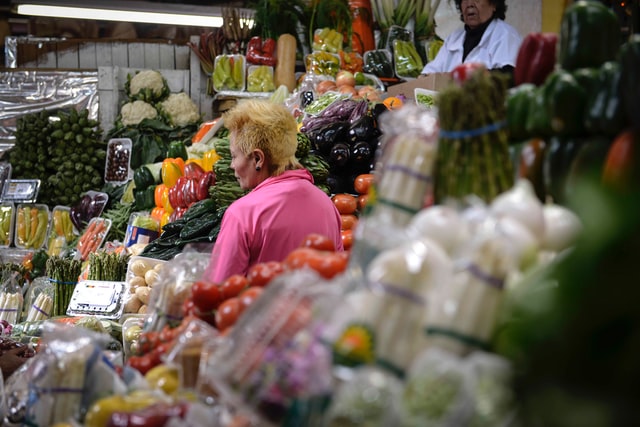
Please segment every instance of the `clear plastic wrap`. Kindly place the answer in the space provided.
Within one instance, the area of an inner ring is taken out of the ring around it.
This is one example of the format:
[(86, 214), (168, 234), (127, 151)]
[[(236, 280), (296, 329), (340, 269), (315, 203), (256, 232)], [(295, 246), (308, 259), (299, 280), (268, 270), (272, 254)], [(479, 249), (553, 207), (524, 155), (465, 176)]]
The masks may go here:
[(325, 427), (355, 426), (384, 427), (399, 425), (400, 417), (400, 401), (402, 393), (402, 381), (386, 370), (372, 366), (366, 366), (353, 370), (347, 378), (337, 386), (331, 404), (327, 410)]
[(26, 317), (25, 321), (29, 322), (49, 319), (53, 313), (53, 307), (55, 291), (54, 285), (45, 277), (40, 277), (35, 279), (31, 282), (27, 296), (26, 305)]
[(201, 278), (210, 261), (210, 254), (191, 251), (184, 251), (163, 266), (157, 282), (151, 289), (148, 307), (146, 312), (147, 316), (144, 327), (144, 331), (160, 331), (166, 325), (176, 326), (181, 323), (184, 316), (183, 303), (191, 294), (191, 287), (193, 283)]
[(478, 234), (466, 247), (466, 252), (461, 253), (456, 260), (452, 281), (446, 286), (441, 286), (433, 296), (425, 325), (429, 345), (445, 349), (455, 354), (464, 355), (473, 351), (487, 348), (494, 331), (501, 303), (504, 297), (505, 280), (508, 274), (516, 269), (517, 263), (510, 242), (503, 237), (492, 232), (485, 231)]
[(43, 204), (22, 203), (17, 205), (15, 222), (16, 221), (14, 241), (16, 247), (36, 250), (45, 246), (46, 242), (47, 232), (49, 225), (49, 210), (48, 206)]
[(5, 271), (2, 275), (2, 283), (0, 286), (0, 320), (4, 320), (12, 325), (19, 323), (21, 319), (24, 300), (23, 296), (22, 287), (19, 281), (19, 273), (17, 272)]
[(335, 288), (325, 282), (315, 273), (309, 270), (296, 270), (277, 277), (239, 319), (228, 336), (222, 338), (205, 361), (206, 370), (201, 373), (203, 383), (219, 392), (222, 400), (246, 415), (260, 425), (282, 422), (294, 403), (328, 395), (332, 388), (331, 350), (321, 341), (322, 320), (313, 316), (319, 315), (329, 302), (334, 303), (339, 296)]
[(0, 247), (8, 247), (12, 245), (14, 236), (15, 212), (15, 205), (11, 202), (2, 202), (0, 205)]
[(159, 222), (152, 218), (150, 214), (146, 211), (139, 212), (133, 212), (130, 216), (124, 240), (125, 248), (139, 243), (146, 244), (158, 238), (160, 234), (160, 227)]
[(133, 172), (130, 167), (132, 144), (131, 138), (113, 138), (108, 141), (107, 148), (107, 154), (105, 160), (105, 169), (104, 178), (105, 182), (116, 185), (120, 185), (125, 183), (132, 178)]
[(47, 252), (49, 256), (63, 256), (69, 248), (69, 246), (77, 237), (79, 233), (78, 232), (71, 221), (70, 212), (70, 208), (66, 206), (62, 206), (58, 205), (53, 208), (47, 246)]
[(82, 415), (89, 405), (100, 397), (110, 394), (123, 394), (126, 390), (126, 386), (115, 371), (115, 367), (104, 356), (104, 347), (108, 342), (108, 335), (97, 333), (84, 328), (75, 327), (47, 320), (44, 325), (41, 350), (8, 379), (5, 384), (7, 401), (11, 411), (8, 418), (10, 422), (28, 425), (48, 426), (64, 422), (80, 422)]
[(128, 291), (125, 300), (124, 314), (128, 314), (145, 313), (149, 303), (151, 290), (155, 285), (159, 283), (162, 276), (162, 270), (166, 261), (139, 256), (132, 256), (129, 260), (125, 279)]

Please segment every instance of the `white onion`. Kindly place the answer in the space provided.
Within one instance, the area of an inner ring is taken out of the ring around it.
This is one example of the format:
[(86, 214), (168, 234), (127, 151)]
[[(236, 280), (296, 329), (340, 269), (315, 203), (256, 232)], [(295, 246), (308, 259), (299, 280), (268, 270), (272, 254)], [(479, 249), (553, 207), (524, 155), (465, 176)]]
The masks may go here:
[(456, 210), (450, 207), (441, 205), (436, 205), (423, 209), (414, 216), (408, 226), (408, 232), (413, 237), (426, 237), (439, 244), (450, 255), (460, 242), (464, 227), (464, 222)]
[(582, 223), (578, 216), (568, 208), (555, 204), (548, 204), (543, 206), (543, 211), (545, 222), (545, 231), (542, 246), (544, 249), (559, 252), (572, 246), (581, 233), (583, 228)]
[(541, 244), (544, 235), (545, 223), (543, 212), (543, 205), (535, 194), (532, 184), (527, 179), (519, 179), (516, 183), (513, 188), (497, 196), (492, 202), (490, 206), (490, 211), (492, 215), (498, 218), (507, 216), (517, 220), (527, 227), (532, 234)]

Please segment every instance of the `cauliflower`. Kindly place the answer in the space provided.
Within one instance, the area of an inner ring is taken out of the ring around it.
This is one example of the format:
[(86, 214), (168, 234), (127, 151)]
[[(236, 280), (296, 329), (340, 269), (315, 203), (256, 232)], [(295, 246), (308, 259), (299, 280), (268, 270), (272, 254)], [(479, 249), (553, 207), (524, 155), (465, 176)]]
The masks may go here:
[(133, 125), (137, 125), (144, 119), (155, 119), (158, 115), (157, 110), (150, 104), (141, 100), (135, 100), (135, 101), (124, 104), (121, 109), (121, 123), (126, 126)]
[(201, 119), (198, 107), (184, 91), (179, 93), (171, 94), (167, 99), (159, 103), (160, 110), (166, 117), (169, 123), (174, 126), (181, 127), (198, 123)]
[(125, 89), (130, 99), (137, 99), (149, 102), (157, 102), (166, 98), (169, 93), (169, 88), (166, 80), (159, 71), (151, 70), (142, 70), (131, 77), (131, 75), (127, 75), (127, 81), (125, 84)]

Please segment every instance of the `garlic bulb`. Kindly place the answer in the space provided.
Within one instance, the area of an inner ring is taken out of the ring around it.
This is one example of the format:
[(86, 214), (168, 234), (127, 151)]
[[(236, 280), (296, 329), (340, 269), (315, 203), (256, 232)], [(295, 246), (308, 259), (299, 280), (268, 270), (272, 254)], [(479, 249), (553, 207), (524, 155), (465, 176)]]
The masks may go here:
[(541, 245), (545, 230), (545, 221), (543, 213), (543, 205), (536, 196), (531, 182), (525, 179), (519, 179), (511, 189), (497, 196), (490, 205), (490, 213), (496, 217), (508, 216), (520, 222), (528, 228), (531, 233)]
[(572, 246), (581, 233), (583, 228), (582, 223), (578, 216), (568, 208), (555, 204), (548, 204), (543, 206), (543, 213), (545, 221), (545, 230), (542, 243), (543, 248), (549, 250), (559, 252)]

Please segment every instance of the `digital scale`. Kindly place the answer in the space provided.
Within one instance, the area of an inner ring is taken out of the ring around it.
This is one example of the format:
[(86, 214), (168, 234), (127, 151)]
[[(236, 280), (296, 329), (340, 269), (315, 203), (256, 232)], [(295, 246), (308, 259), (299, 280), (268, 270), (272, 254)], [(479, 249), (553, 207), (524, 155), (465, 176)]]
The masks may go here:
[(66, 314), (72, 316), (83, 316), (91, 315), (102, 318), (111, 319), (118, 319), (122, 316), (124, 308), (124, 303), (123, 299), (126, 286), (126, 282), (113, 281), (83, 280), (78, 283), (75, 288), (68, 306)]

